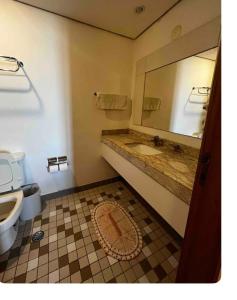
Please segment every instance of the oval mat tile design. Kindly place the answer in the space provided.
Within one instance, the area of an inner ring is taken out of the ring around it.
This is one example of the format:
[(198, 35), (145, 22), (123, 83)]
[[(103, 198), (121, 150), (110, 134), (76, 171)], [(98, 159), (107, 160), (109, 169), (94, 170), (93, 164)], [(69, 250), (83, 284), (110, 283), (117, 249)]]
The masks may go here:
[(101, 245), (104, 249), (106, 253), (119, 260), (128, 260), (132, 259), (139, 254), (142, 248), (142, 237), (140, 231), (138, 227), (134, 221), (122, 206), (117, 203), (113, 201), (106, 201), (97, 205), (92, 211), (92, 221), (94, 225), (99, 241)]

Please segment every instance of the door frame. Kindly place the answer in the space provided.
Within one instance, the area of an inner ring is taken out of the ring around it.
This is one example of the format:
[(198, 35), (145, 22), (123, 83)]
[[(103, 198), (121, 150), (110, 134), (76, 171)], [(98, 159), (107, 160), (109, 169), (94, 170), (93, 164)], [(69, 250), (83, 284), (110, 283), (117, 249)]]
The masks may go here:
[(177, 283), (215, 283), (220, 279), (221, 259), (221, 47), (219, 47), (219, 52), (217, 58), (212, 87), (209, 104), (204, 132), (193, 189), (188, 219), (181, 251), (181, 255), (178, 268), (176, 280)]

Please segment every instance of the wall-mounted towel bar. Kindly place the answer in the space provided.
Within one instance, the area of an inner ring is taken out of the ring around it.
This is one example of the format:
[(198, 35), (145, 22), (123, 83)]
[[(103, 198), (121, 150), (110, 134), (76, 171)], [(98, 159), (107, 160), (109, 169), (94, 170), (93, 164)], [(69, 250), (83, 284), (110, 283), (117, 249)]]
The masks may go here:
[[(20, 61), (13, 57), (7, 56), (0, 56), (0, 71), (16, 72), (21, 68), (24, 66), (23, 62)], [(14, 64), (15, 62), (15, 68), (12, 69), (8, 68), (2, 68), (1, 66), (1, 62), (6, 63), (11, 63), (9, 64), (13, 63)]]
[(208, 101), (208, 96), (209, 98), (211, 88), (209, 87), (193, 87), (190, 93), (186, 105), (187, 103), (200, 104), (206, 104)]
[(190, 93), (184, 106), (184, 111), (186, 111), (189, 103), (197, 105), (203, 105), (203, 110), (207, 110), (208, 100), (209, 102), (209, 97), (211, 89), (210, 87), (192, 87), (192, 89)]
[[(192, 95), (202, 96), (204, 95), (209, 96), (211, 88), (209, 87), (193, 87), (192, 90)], [(195, 92), (196, 90), (196, 94)]]

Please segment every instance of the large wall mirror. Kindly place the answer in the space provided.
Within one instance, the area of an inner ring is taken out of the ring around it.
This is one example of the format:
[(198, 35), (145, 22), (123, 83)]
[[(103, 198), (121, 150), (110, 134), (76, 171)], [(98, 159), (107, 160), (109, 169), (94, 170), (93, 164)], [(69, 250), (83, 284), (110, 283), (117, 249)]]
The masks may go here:
[(165, 46), (136, 62), (136, 73), (135, 92), (133, 106), (133, 124), (139, 126), (148, 127), (177, 134), (185, 135), (195, 138), (202, 138), (203, 131), (206, 117), (217, 55), (220, 36), (220, 18), (218, 17), (171, 42)]
[(154, 128), (194, 137), (202, 137), (208, 105), (218, 48), (217, 47), (209, 50), (170, 64), (166, 65), (154, 70), (145, 73), (145, 84), (142, 109), (142, 126)]

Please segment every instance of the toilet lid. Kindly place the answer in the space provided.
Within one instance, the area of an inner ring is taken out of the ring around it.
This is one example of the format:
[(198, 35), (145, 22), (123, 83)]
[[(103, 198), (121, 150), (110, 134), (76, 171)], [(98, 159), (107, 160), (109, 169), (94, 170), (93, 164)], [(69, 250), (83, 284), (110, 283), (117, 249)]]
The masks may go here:
[(12, 179), (13, 176), (11, 167), (8, 161), (6, 160), (0, 159), (0, 186), (1, 186), (5, 184), (9, 183), (13, 180)]
[(13, 190), (18, 189), (20, 186), (19, 181), (17, 177), (17, 163), (14, 159), (12, 155), (8, 153), (1, 153), (0, 158), (0, 193), (2, 193)]

